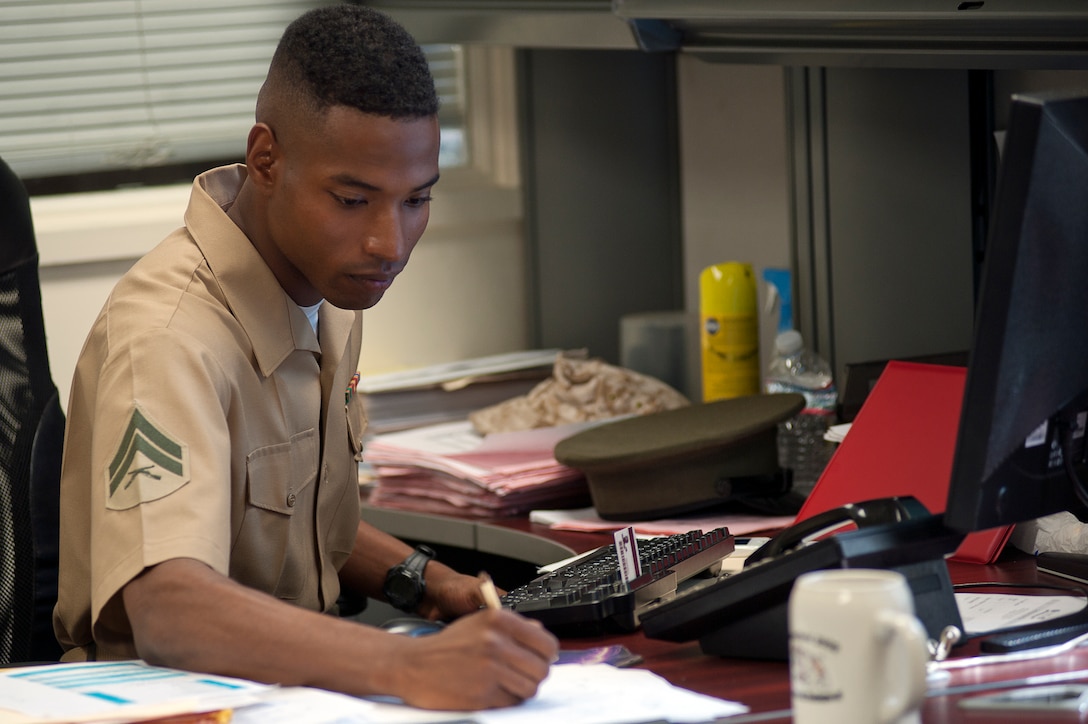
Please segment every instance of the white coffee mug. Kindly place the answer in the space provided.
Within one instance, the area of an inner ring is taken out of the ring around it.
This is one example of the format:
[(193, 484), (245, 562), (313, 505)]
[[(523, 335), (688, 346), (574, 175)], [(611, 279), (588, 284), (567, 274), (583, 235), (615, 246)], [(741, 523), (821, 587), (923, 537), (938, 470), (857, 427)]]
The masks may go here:
[(920, 722), (919, 709), (926, 693), (927, 632), (914, 614), (913, 598), (904, 575), (892, 570), (836, 569), (805, 573), (795, 581), (788, 604), (789, 647), (792, 707), (795, 724), (842, 724), (846, 722), (881, 724), (916, 724)]

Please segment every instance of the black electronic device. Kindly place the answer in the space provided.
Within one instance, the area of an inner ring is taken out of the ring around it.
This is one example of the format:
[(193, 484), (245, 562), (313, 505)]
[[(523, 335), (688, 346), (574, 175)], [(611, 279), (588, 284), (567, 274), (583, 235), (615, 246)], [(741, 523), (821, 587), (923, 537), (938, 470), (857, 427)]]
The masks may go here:
[(1085, 423), (1088, 418), (1088, 207), (1083, 194), (1088, 185), (1088, 92), (1012, 96), (979, 292), (974, 332), (945, 517), (946, 525), (965, 533), (1021, 522), (1060, 511), (1082, 509), (1088, 498), (1083, 482), (1085, 455)]
[[(1061, 511), (1074, 511), (1083, 517), (1087, 507), (1085, 430), (1088, 417), (1088, 210), (1082, 191), (1088, 187), (1088, 95), (1088, 91), (1013, 96), (991, 223), (945, 518), (949, 526), (964, 533), (1017, 523)], [(1088, 616), (1075, 614), (990, 637), (980, 645), (983, 651), (1009, 651), (1058, 643), (1088, 632)], [(1074, 557), (1042, 562), (1074, 580), (1073, 565), (1088, 562)]]
[(1036, 558), (1037, 569), (1042, 572), (1068, 579), (1077, 583), (1088, 585), (1088, 555), (1080, 553), (1064, 552), (1042, 552)]
[(636, 542), (642, 574), (630, 582), (622, 580), (618, 558), (613, 545), (603, 546), (508, 592), (500, 599), (504, 606), (543, 623), (552, 632), (565, 635), (580, 635), (616, 631), (630, 631), (637, 628), (642, 610), (652, 602), (674, 594), (679, 584), (704, 572), (716, 572), (719, 562), (734, 551), (734, 538), (725, 527), (705, 532), (697, 530), (686, 533), (642, 539)]
[[(698, 640), (704, 653), (740, 658), (783, 660), (788, 658), (787, 604), (794, 581), (801, 574), (815, 570), (838, 568), (883, 568), (901, 571), (913, 592), (916, 612), (930, 636), (936, 639), (947, 625), (962, 626), (944, 558), (956, 550), (964, 536), (946, 529), (940, 516), (930, 515), (916, 499), (906, 498), (869, 501), (820, 515), (820, 526), (827, 530), (849, 522), (859, 527), (822, 538), (809, 520), (783, 532), (750, 557), (752, 563), (736, 573), (690, 589), (676, 597), (647, 607), (641, 614), (641, 624), (646, 637), (675, 641)], [(867, 505), (879, 514), (868, 516), (863, 513)]]

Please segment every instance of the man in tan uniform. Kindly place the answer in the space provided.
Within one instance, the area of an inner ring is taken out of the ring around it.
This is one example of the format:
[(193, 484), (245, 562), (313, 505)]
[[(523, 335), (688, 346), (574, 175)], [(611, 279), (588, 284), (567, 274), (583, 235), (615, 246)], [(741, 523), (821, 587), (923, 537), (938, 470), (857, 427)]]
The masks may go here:
[[(468, 709), (510, 705), (533, 695), (556, 654), (556, 640), (537, 624), (507, 611), (484, 610), (478, 583), (360, 522), (356, 459), (365, 422), (353, 383), (359, 360), (361, 311), (375, 304), (405, 265), (427, 223), (429, 195), (438, 178), (437, 99), (420, 49), (402, 29), (375, 11), (347, 5), (312, 10), (288, 27), (274, 57), (247, 143), (246, 164), (209, 171), (195, 180), (184, 224), (122, 277), (92, 329), (77, 367), (70, 400), (62, 482), (60, 593), (54, 623), (67, 661), (139, 657), (154, 663), (290, 685), (311, 685), (357, 694), (389, 694), (421, 707)], [(457, 619), (440, 633), (419, 639), (399, 636), (333, 616), (340, 592), (390, 599), (429, 618)], [(423, 575), (422, 585), (397, 566), (406, 560)]]

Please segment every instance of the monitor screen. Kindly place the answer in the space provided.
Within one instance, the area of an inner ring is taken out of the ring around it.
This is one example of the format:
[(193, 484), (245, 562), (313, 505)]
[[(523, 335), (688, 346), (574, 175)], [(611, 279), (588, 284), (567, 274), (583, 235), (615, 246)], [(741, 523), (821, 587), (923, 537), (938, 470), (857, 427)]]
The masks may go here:
[(1013, 95), (998, 177), (978, 299), (973, 340), (945, 516), (946, 525), (960, 532), (971, 532), (1027, 520), (1063, 510), (1083, 512), (1088, 493), (1084, 493), (1085, 426), (1088, 415), (1088, 93)]

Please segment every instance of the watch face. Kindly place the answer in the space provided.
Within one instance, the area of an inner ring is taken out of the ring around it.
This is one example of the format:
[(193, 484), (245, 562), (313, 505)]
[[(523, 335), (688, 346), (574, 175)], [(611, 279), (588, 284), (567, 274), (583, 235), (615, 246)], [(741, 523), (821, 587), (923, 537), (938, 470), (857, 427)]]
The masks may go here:
[(404, 571), (398, 571), (390, 575), (385, 585), (385, 594), (391, 604), (399, 609), (410, 611), (415, 609), (422, 597), (422, 586), (420, 581), (411, 574)]
[(425, 589), (425, 582), (423, 578), (423, 570), (430, 559), (434, 557), (434, 553), (428, 548), (421, 546), (410, 555), (406, 561), (390, 570), (386, 578), (383, 590), (390, 604), (403, 611), (412, 612), (417, 608), (423, 596)]
[(411, 599), (418, 593), (416, 584), (410, 576), (403, 573), (392, 576), (389, 582), (389, 592), (399, 599)]

